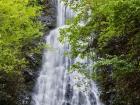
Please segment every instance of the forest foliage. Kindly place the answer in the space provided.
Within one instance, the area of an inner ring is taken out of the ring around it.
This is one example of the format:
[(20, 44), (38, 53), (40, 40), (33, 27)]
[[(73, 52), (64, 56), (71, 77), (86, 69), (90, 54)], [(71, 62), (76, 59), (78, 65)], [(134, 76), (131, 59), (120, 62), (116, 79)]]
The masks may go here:
[[(60, 40), (62, 41), (66, 40), (71, 44), (71, 49), (70, 55), (74, 58), (78, 57), (78, 56), (90, 58), (94, 62), (93, 67), (93, 71), (92, 78), (100, 81), (101, 88), (102, 92), (101, 96), (103, 101), (108, 105), (138, 105), (140, 102), (140, 73), (140, 0), (79, 0), (81, 1), (74, 0), (70, 1), (66, 0), (63, 0), (76, 14), (72, 21), (68, 21), (68, 26), (60, 30), (61, 34)], [(81, 67), (78, 62), (78, 65), (75, 64), (76, 69), (80, 71)]]
[[(86, 65), (78, 63), (73, 65), (73, 69), (76, 69), (80, 72), (85, 74), (89, 78), (96, 79), (100, 83), (101, 89), (101, 98), (103, 102), (107, 105), (140, 105), (140, 0), (62, 0), (66, 5), (73, 9), (75, 13), (75, 17), (67, 21), (68, 26), (60, 30), (61, 35), (60, 38), (61, 41), (68, 41), (71, 47), (70, 56), (74, 58), (79, 57), (84, 58), (88, 58), (94, 62), (92, 66), (92, 75), (88, 74)], [(40, 15), (40, 10), (43, 8), (38, 4), (38, 0), (0, 0), (0, 73), (1, 71), (0, 80), (1, 80), (0, 87), (0, 92), (2, 93), (0, 98), (3, 102), (3, 94), (5, 95), (4, 100), (10, 100), (10, 105), (14, 105), (18, 101), (14, 99), (17, 95), (17, 90), (19, 93), (21, 86), (22, 82), (18, 71), (23, 70), (27, 66), (28, 62), (25, 55), (27, 49), (35, 51), (27, 45), (32, 42), (37, 38), (41, 36), (42, 25), (38, 18)], [(15, 73), (12, 77), (4, 73)], [(14, 83), (14, 86), (10, 86), (11, 83)], [(13, 93), (14, 88), (18, 89)], [(9, 81), (9, 83), (5, 83), (5, 81)], [(16, 101), (14, 104), (13, 100)], [(4, 80), (6, 76), (6, 80)], [(5, 91), (1, 91), (2, 89)]]
[(24, 55), (23, 57), (23, 53), (25, 49), (23, 49), (26, 44), (32, 42), (33, 40), (43, 34), (41, 32), (42, 27), (41, 23), (38, 19), (38, 17), (40, 14), (41, 7), (38, 5), (36, 0), (0, 0), (0, 71), (13, 72), (18, 70), (22, 70), (28, 62), (26, 60)]
[(41, 15), (41, 13), (43, 6), (39, 4), (39, 0), (0, 0), (0, 105), (24, 105), (29, 104), (31, 100), (29, 92), (30, 92), (34, 81), (33, 72), (38, 68), (35, 66), (38, 66), (40, 62), (40, 57), (39, 53), (41, 53), (42, 43), (40, 40), (42, 35), (43, 24), (40, 22), (39, 18)]

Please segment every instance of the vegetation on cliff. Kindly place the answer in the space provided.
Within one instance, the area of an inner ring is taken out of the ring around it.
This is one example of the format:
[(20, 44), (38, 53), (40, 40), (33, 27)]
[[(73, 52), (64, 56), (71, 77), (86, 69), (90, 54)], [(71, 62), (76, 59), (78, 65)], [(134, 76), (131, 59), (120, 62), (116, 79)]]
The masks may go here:
[[(77, 70), (82, 73), (84, 73), (87, 77), (98, 81), (101, 88), (101, 98), (103, 102), (107, 105), (140, 105), (140, 0), (74, 0), (62, 0), (67, 5), (73, 9), (76, 14), (74, 18), (67, 21), (68, 26), (60, 30), (61, 35), (60, 38), (61, 41), (68, 41), (71, 46), (70, 56), (74, 58), (79, 56), (82, 58), (86, 57), (91, 59), (94, 62), (92, 66), (93, 70), (92, 75), (88, 74), (86, 64), (77, 63), (72, 66), (72, 69)], [(34, 57), (34, 52), (39, 57), (41, 43), (36, 43), (40, 39), (41, 33), (43, 26), (39, 20), (40, 12), (42, 5), (49, 2), (49, 0), (0, 0), (0, 105), (28, 105), (30, 100), (26, 99), (26, 95), (25, 88), (31, 89), (31, 87), (27, 87), (25, 83), (26, 81), (30, 86), (32, 83), (27, 81), (31, 80), (35, 77), (29, 77), (33, 74), (29, 72), (31, 68), (36, 68), (39, 63)], [(53, 29), (56, 26), (53, 24), (55, 26), (48, 26)], [(47, 21), (43, 18), (42, 20), (46, 22)], [(25, 80), (24, 76), (28, 76)], [(45, 17), (46, 9), (44, 14)], [(49, 8), (47, 7), (44, 8), (47, 9)], [(31, 99), (30, 97), (27, 98)]]
[(39, 11), (41, 8), (35, 4), (35, 3), (28, 0), (21, 0), (23, 1), (17, 0), (12, 0), (4, 1), (6, 0), (1, 0), (0, 3), (0, 24), (1, 22), (0, 31), (0, 70), (3, 70), (7, 72), (19, 70), (21, 70), (25, 65), (27, 63), (25, 59), (22, 55), (24, 51), (23, 47), (26, 43), (31, 42), (34, 38), (39, 36), (40, 35), (41, 35), (40, 31), (41, 27), (41, 23), (38, 21), (37, 16), (39, 15)]
[[(74, 0), (70, 2), (67, 0), (62, 0), (69, 6), (77, 13), (72, 22), (69, 21), (67, 22), (69, 26), (61, 30), (61, 34), (60, 41), (66, 40), (70, 43), (72, 51), (71, 51), (70, 55), (75, 58), (80, 55), (82, 58), (85, 57), (91, 58), (95, 62), (97, 62), (93, 64), (93, 73), (90, 78), (97, 79), (100, 83), (102, 92), (101, 97), (103, 101), (104, 101), (106, 105), (136, 105), (140, 104), (140, 45), (140, 1), (138, 0), (82, 0), (80, 1)], [(81, 72), (87, 74), (83, 68), (82, 64), (77, 63), (73, 66)], [(82, 71), (81, 69), (82, 66)]]
[[(28, 104), (30, 103), (26, 103), (30, 99), (27, 99), (25, 91), (26, 91), (29, 86), (32, 84), (30, 82), (27, 87), (25, 83), (27, 81), (22, 74), (25, 74), (25, 76), (30, 74), (32, 76), (32, 74), (28, 71), (24, 69), (30, 69), (32, 68), (37, 69), (34, 67), (39, 65), (39, 61), (35, 60), (33, 54), (36, 54), (38, 58), (39, 57), (41, 42), (39, 41), (42, 34), (41, 32), (43, 27), (41, 23), (38, 18), (40, 15), (40, 10), (43, 8), (39, 5), (38, 0), (0, 0), (0, 105), (23, 105)], [(33, 77), (30, 77), (31, 82), (33, 78)]]

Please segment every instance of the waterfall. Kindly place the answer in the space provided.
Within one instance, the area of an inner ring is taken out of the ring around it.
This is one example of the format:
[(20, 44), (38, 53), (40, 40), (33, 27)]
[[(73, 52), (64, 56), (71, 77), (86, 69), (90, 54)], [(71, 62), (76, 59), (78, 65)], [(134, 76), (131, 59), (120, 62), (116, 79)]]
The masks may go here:
[[(41, 71), (39, 77), (38, 77), (34, 93), (33, 92), (32, 99), (33, 97), (32, 105), (102, 105), (99, 99), (98, 94), (97, 88), (94, 82), (90, 80), (85, 79), (85, 77), (81, 75), (76, 72), (71, 73), (71, 74), (67, 72), (68, 67), (74, 62), (68, 57), (64, 56), (64, 52), (69, 50), (69, 45), (67, 44), (61, 44), (58, 39), (59, 35), (59, 27), (63, 26), (65, 25), (65, 21), (68, 17), (69, 18), (73, 17), (74, 14), (73, 13), (70, 9), (65, 7), (63, 3), (60, 2), (60, 0), (58, 0), (57, 7), (58, 14), (57, 19), (57, 28), (51, 31), (46, 37), (46, 44), (50, 45), (52, 47), (50, 48), (45, 49), (43, 57), (43, 62)], [(79, 83), (83, 84), (79, 87), (75, 84), (77, 84)], [(87, 88), (86, 91), (85, 90), (84, 92), (85, 88)]]

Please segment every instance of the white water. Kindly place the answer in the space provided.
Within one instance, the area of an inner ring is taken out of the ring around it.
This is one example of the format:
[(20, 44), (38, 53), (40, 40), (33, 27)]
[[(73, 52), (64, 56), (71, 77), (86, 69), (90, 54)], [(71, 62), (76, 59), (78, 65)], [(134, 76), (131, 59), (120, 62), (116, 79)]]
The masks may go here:
[[(95, 84), (95, 83), (90, 80), (85, 79), (85, 78), (76, 72), (75, 72), (71, 74), (67, 73), (67, 70), (69, 66), (73, 63), (69, 57), (64, 56), (64, 52), (69, 50), (69, 48), (68, 44), (66, 44), (62, 45), (59, 41), (58, 39), (59, 33), (58, 28), (61, 26), (65, 25), (65, 22), (66, 18), (69, 18), (73, 16), (74, 15), (72, 11), (64, 6), (59, 0), (58, 0), (57, 6), (58, 5), (57, 11), (58, 9), (57, 24), (57, 28), (51, 31), (49, 35), (46, 36), (46, 43), (50, 45), (52, 48), (47, 50), (47, 48), (44, 52), (43, 60), (42, 69), (38, 78), (37, 83), (35, 88), (35, 92), (33, 94), (33, 105), (102, 105), (100, 101), (99, 101), (97, 88)], [(80, 84), (80, 87), (78, 88), (77, 84)]]

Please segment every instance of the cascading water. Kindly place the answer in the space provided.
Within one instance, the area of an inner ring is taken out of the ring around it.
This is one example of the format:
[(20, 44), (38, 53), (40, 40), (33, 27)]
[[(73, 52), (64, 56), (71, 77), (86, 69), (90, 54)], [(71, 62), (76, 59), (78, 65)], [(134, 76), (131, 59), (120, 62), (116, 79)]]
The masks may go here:
[[(58, 4), (57, 2), (58, 8), (57, 7), (58, 12), (57, 21), (57, 29), (52, 30), (49, 35), (46, 36), (46, 43), (50, 45), (51, 47), (51, 49), (47, 50), (47, 48), (44, 52), (42, 69), (38, 78), (37, 83), (35, 88), (35, 92), (33, 94), (33, 100), (32, 105), (102, 105), (100, 101), (99, 101), (97, 88), (94, 82), (87, 80), (82, 76), (76, 72), (74, 72), (71, 74), (68, 73), (67, 70), (69, 66), (73, 63), (70, 58), (64, 56), (64, 52), (69, 50), (69, 48), (68, 44), (61, 44), (58, 39), (59, 33), (58, 28), (66, 24), (65, 23), (66, 18), (69, 18), (73, 16), (74, 15), (72, 11), (64, 6), (63, 3), (60, 2), (60, 0), (58, 0)], [(79, 87), (75, 86), (78, 82), (79, 85), (80, 83), (86, 85), (85, 87), (87, 88), (86, 91), (83, 91), (82, 86), (78, 88)]]

